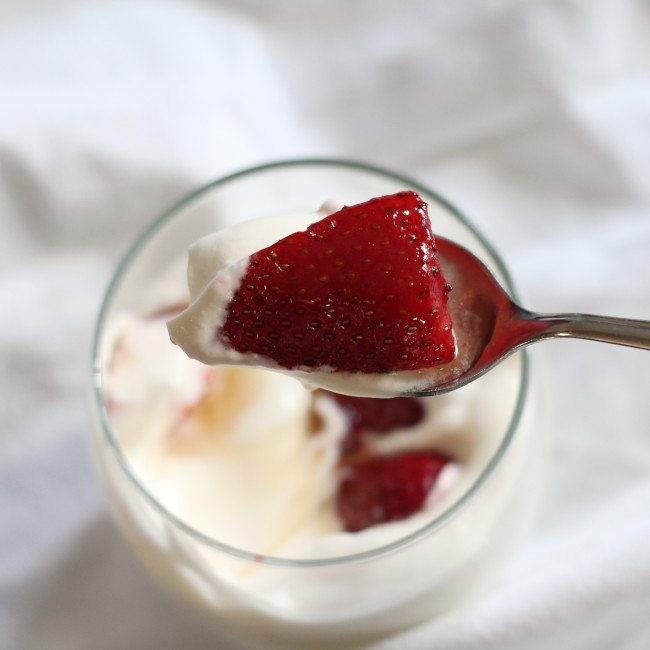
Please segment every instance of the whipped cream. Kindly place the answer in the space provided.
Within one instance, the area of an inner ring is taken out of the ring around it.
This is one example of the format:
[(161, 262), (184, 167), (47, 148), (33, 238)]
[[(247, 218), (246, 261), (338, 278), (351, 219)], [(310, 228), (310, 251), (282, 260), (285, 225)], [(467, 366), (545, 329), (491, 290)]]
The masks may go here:
[[(323, 367), (316, 369), (284, 368), (268, 357), (251, 352), (242, 353), (221, 343), (215, 335), (222, 327), (226, 318), (226, 308), (231, 301), (249, 265), (250, 255), (295, 232), (305, 230), (313, 223), (339, 210), (343, 205), (335, 201), (328, 201), (315, 213), (281, 215), (248, 221), (204, 237), (189, 248), (188, 275), (190, 302), (189, 308), (168, 323), (170, 338), (192, 358), (210, 365), (227, 365), (269, 369), (290, 375), (309, 388), (319, 387), (349, 395), (388, 397), (420, 391), (460, 375), (472, 362), (463, 349), (457, 350), (456, 358), (450, 363), (430, 368), (384, 374), (337, 372)], [(462, 340), (471, 340), (473, 323), (461, 314), (452, 312), (452, 319), (463, 331)], [(453, 309), (453, 291), (449, 306)]]

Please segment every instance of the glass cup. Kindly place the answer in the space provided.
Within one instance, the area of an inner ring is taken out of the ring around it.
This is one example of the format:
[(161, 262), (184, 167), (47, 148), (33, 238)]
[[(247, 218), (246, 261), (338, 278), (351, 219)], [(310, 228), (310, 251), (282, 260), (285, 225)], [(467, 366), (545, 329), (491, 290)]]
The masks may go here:
[[(519, 352), (483, 378), (454, 392), (470, 406), (457, 417), (469, 418), (481, 433), (457, 452), (466, 458), (463, 488), (433, 514), (403, 535), (376, 534), (366, 546), (345, 543), (351, 533), (342, 533), (338, 552), (325, 556), (288, 557), (263, 555), (254, 548), (239, 548), (206, 534), (195, 521), (192, 526), (141, 478), (125, 452), (104, 393), (103, 370), (111, 360), (110, 324), (121, 314), (145, 312), (160, 303), (160, 277), (171, 278), (166, 287), (183, 286), (185, 252), (191, 243), (208, 233), (248, 219), (284, 213), (316, 210), (325, 199), (337, 198), (349, 205), (406, 189), (416, 190), (428, 204), (434, 232), (463, 244), (484, 260), (512, 295), (516, 293), (501, 258), (462, 214), (435, 192), (402, 175), (356, 162), (329, 160), (297, 160), (267, 164), (229, 175), (192, 192), (156, 220), (135, 242), (119, 266), (107, 290), (95, 330), (90, 381), (93, 450), (118, 525), (137, 555), (163, 585), (202, 614), (205, 626), (214, 626), (215, 634), (245, 648), (328, 648), (377, 638), (450, 611), (485, 588), (528, 528), (539, 491), (545, 435), (540, 432), (538, 393), (528, 351)], [(490, 394), (489, 398), (476, 402), (466, 396)]]

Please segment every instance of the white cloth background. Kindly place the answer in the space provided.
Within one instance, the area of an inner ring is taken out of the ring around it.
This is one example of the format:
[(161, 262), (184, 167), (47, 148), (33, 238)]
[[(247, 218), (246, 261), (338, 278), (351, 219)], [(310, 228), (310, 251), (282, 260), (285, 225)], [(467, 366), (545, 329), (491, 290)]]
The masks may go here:
[[(133, 237), (155, 216), (183, 193), (219, 175), (265, 161), (298, 156), (342, 156), (380, 164), (419, 178), (455, 202), (502, 252), (529, 307), (542, 311), (581, 311), (650, 319), (650, 2), (638, 0), (352, 1), (228, 0), (210, 3), (142, 0), (80, 3), (30, 0), (0, 8), (0, 628), (0, 648), (9, 649), (215, 648), (214, 642), (150, 582), (112, 526), (89, 460), (84, 396), (92, 324), (111, 271)], [(375, 650), (647, 649), (650, 645), (650, 354), (578, 340), (541, 344), (551, 377), (550, 400), (556, 413), (548, 494), (537, 526), (504, 575), (484, 598), (457, 612), (371, 646)]]

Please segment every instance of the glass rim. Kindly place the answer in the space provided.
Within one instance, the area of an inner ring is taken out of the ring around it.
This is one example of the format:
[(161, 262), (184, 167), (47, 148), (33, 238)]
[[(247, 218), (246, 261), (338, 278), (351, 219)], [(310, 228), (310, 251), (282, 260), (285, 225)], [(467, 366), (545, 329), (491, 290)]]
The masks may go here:
[(233, 557), (259, 564), (289, 567), (326, 567), (366, 561), (394, 552), (432, 534), (446, 524), (461, 511), (486, 484), (498, 466), (512, 442), (522, 416), (529, 388), (529, 361), (526, 349), (520, 351), (521, 364), (517, 399), (507, 428), (495, 452), (474, 482), (459, 498), (440, 514), (415, 530), (388, 543), (366, 550), (345, 555), (319, 558), (288, 558), (256, 553), (224, 543), (188, 524), (163, 505), (148, 489), (136, 474), (122, 450), (114, 433), (103, 396), (101, 346), (108, 312), (115, 293), (127, 271), (136, 257), (153, 235), (192, 202), (215, 188), (240, 178), (282, 168), (297, 167), (327, 167), (356, 170), (399, 182), (432, 198), (469, 229), (491, 256), (493, 265), (500, 274), (507, 289), (516, 301), (517, 295), (510, 273), (496, 250), (461, 212), (453, 204), (425, 185), (407, 176), (370, 163), (347, 159), (327, 158), (297, 158), (259, 164), (226, 175), (209, 182), (186, 194), (150, 223), (135, 240), (121, 259), (112, 276), (103, 298), (94, 328), (91, 357), (92, 405), (96, 410), (105, 440), (109, 445), (120, 467), (138, 491), (153, 508), (176, 527), (199, 542)]

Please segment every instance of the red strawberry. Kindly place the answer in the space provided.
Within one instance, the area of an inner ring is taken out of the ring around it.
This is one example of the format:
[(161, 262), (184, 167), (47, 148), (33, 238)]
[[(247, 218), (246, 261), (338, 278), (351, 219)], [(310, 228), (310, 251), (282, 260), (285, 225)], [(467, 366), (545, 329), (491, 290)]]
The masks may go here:
[(335, 393), (328, 393), (343, 409), (353, 429), (382, 433), (390, 432), (398, 428), (413, 426), (422, 420), (424, 413), (424, 409), (419, 399), (410, 397), (399, 397), (390, 399), (349, 396)]
[(343, 209), (310, 226), (306, 231), (295, 233), (252, 255), (249, 265), (228, 309), (228, 315), (218, 337), (228, 346), (242, 352), (252, 352), (271, 358), (285, 368), (328, 366), (338, 370), (378, 373), (424, 368), (451, 361), (456, 353), (446, 302), (450, 288), (441, 272), (427, 214), (427, 206), (415, 192), (401, 192)]
[(448, 459), (438, 454), (425, 452), (408, 452), (397, 455), (373, 458), (364, 462), (346, 467), (344, 476), (339, 485), (336, 502), (338, 512), (346, 531), (355, 532), (380, 523), (404, 519), (420, 510)]
[(342, 444), (342, 455), (345, 456), (358, 450), (361, 446), (363, 436), (367, 433), (378, 434), (387, 434), (399, 428), (414, 426), (421, 421), (424, 416), (424, 409), (420, 399), (409, 397), (400, 397), (388, 399), (349, 396), (325, 391), (320, 392), (326, 394), (337, 402), (345, 414), (349, 423), (349, 427)]

